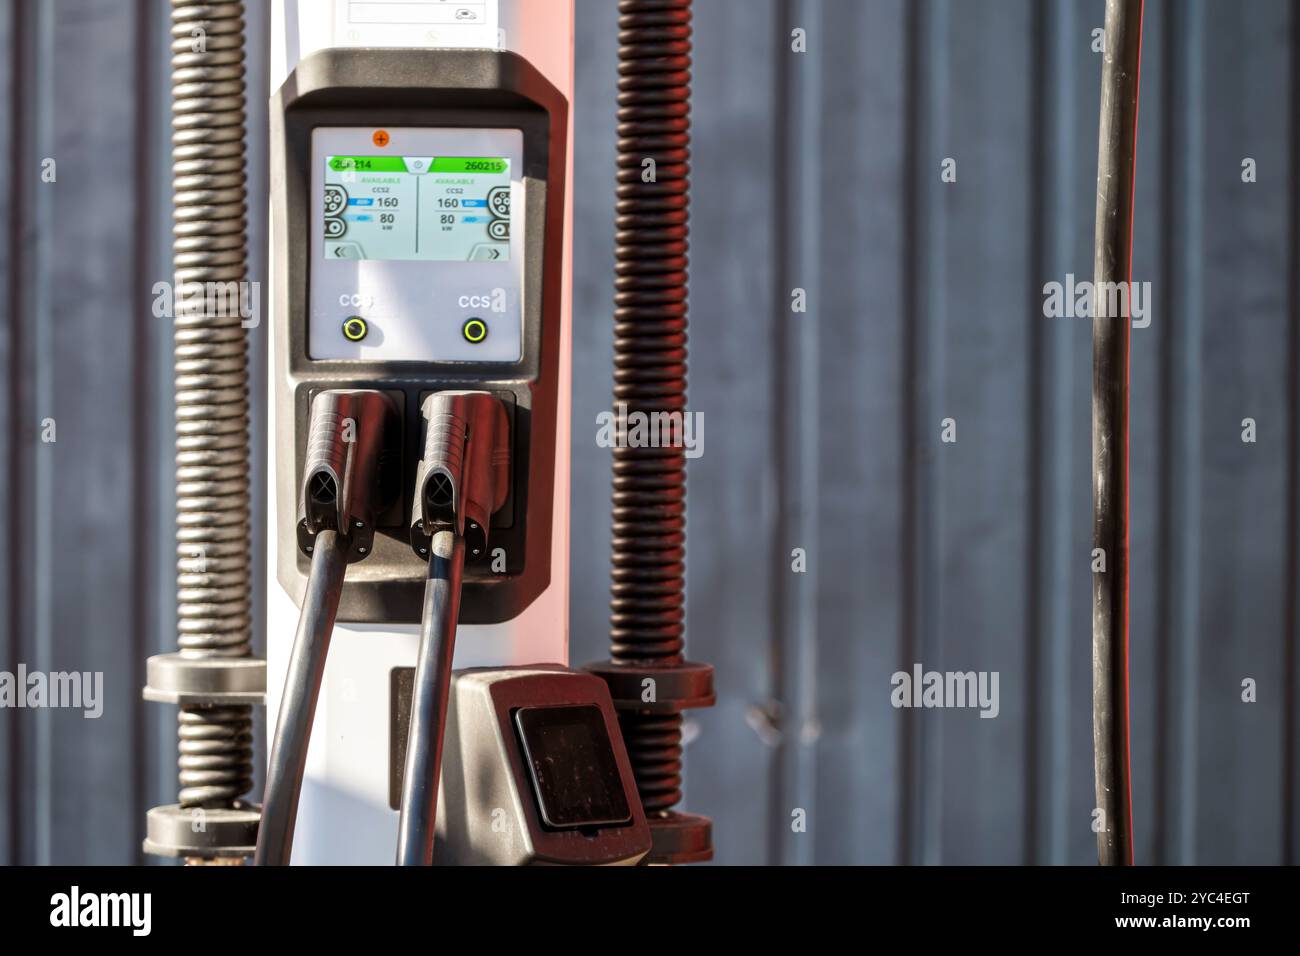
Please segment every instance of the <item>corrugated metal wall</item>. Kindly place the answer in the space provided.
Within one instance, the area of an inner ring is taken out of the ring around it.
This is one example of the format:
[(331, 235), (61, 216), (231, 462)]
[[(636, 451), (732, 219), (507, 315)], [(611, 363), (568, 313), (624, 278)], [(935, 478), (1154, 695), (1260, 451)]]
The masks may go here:
[[(1042, 284), (1091, 274), (1100, 57), (1090, 49), (1103, 15), (1100, 0), (701, 0), (696, 8), (690, 406), (705, 416), (704, 454), (690, 466), (689, 649), (718, 667), (719, 706), (692, 716), (686, 808), (714, 816), (718, 859), (728, 862), (1090, 862), (1093, 858), (1089, 673), (1089, 322), (1043, 316)], [(1286, 0), (1147, 0), (1134, 278), (1152, 282), (1151, 327), (1133, 332), (1133, 769), (1138, 861), (1184, 863), (1300, 861), (1300, 657), (1298, 653), (1300, 366), (1300, 14)], [(59, 711), (0, 711), (0, 861), (109, 862), (135, 860), (145, 807), (174, 798), (172, 713), (137, 701), (145, 655), (172, 645), (170, 323), (151, 317), (151, 284), (168, 276), (166, 5), (158, 0), (14, 0), (0, 7), (1, 148), (11, 160), (0, 268), (7, 308), (0, 335), (9, 428), (0, 453), (8, 555), (0, 559), (0, 668), (104, 670), (107, 706), (97, 722)], [(606, 656), (609, 456), (596, 443), (596, 414), (610, 403), (615, 3), (578, 0), (572, 644), (575, 662)], [(1000, 715), (892, 709), (889, 676), (918, 662), (928, 669), (999, 671)], [(255, 222), (265, 187), (260, 163), (252, 170)], [(41, 182), (43, 158), (57, 160), (57, 182)], [(791, 311), (792, 289), (806, 290), (807, 312)], [(1241, 702), (1244, 679), (1257, 681), (1257, 702)], [(793, 29), (806, 31), (807, 53), (791, 51)], [(956, 183), (940, 181), (945, 158), (956, 160)], [(941, 421), (952, 418), (957, 442), (941, 442)], [(249, 15), (264, 41), (265, 3)], [(1241, 441), (1244, 418), (1254, 419), (1257, 441)], [(259, 45), (251, 76), (266, 75)]]

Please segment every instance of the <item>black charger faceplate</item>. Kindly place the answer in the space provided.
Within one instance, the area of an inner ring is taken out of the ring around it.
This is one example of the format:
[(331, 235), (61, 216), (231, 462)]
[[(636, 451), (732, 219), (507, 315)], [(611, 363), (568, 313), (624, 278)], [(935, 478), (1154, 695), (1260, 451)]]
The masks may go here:
[[(401, 423), (401, 506), (390, 510), (376, 529), (372, 555), (349, 568), (337, 616), (341, 622), (419, 623), (427, 564), (411, 550), (406, 523), (414, 492), (414, 470), (422, 445), (421, 401), (430, 392), (451, 389), (483, 389), (501, 396), (511, 417), (511, 487), (505, 506), (493, 516), (487, 555), (466, 565), (459, 620), (468, 624), (498, 623), (514, 618), (544, 591), (550, 581), (561, 327), (568, 102), (523, 58), (506, 51), (341, 48), (321, 50), (303, 59), (273, 98), (271, 113), (272, 232), (275, 297), (272, 303), (274, 350), (271, 378), (277, 420), (274, 519), (277, 523), (277, 579), (300, 604), (310, 564), (296, 544), (296, 502), (303, 465), (303, 443), (312, 395), (329, 388), (378, 389), (398, 400)], [(307, 351), (311, 257), (312, 130), (330, 126), (504, 128), (521, 130), (524, 139), (525, 249), (522, 356), (518, 363), (312, 360)]]

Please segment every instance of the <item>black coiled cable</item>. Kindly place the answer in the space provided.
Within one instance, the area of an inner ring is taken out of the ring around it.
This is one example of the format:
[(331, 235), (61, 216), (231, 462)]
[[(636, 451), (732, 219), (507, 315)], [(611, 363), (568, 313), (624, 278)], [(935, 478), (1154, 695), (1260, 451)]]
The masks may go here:
[[(614, 397), (621, 429), (613, 453), (613, 520), (611, 656), (619, 664), (674, 663), (683, 660), (684, 633), (685, 455), (682, 447), (628, 447), (624, 413), (686, 412), (686, 392), (691, 46), (691, 0), (620, 0), (616, 247), (615, 376)], [(673, 807), (681, 798), (681, 715), (621, 710), (620, 723), (647, 815)]]

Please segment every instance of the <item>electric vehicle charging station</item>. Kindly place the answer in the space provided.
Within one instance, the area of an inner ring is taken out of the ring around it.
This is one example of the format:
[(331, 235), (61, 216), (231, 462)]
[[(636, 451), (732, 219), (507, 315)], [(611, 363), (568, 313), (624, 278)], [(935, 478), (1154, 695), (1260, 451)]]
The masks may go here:
[[(179, 612), (206, 628), (174, 654), (150, 658), (146, 698), (181, 704), (181, 800), (150, 811), (146, 851), (196, 862), (253, 859), (255, 863), (637, 864), (693, 862), (712, 858), (710, 820), (673, 810), (681, 795), (681, 710), (713, 703), (712, 668), (683, 657), (685, 446), (615, 447), (611, 659), (577, 671), (568, 668), (567, 575), (573, 32), (573, 0), (423, 0), (402, 4), (282, 2), (273, 8), (270, 125), (270, 303), (266, 662), (252, 659), (246, 562), (247, 494), (236, 481), (247, 468), (243, 333), (220, 314), (199, 310), (177, 328)], [(622, 10), (615, 333), (615, 400), (644, 414), (681, 414), (685, 400), (690, 28), (690, 0), (625, 0)], [(211, 8), (176, 0), (172, 25), (176, 262), (180, 276), (244, 275), (243, 13), (238, 4)], [(251, 707), (263, 700), (274, 719), (262, 807), (241, 799), (251, 786)], [(661, 178), (645, 186), (627, 179), (645, 152), (661, 156)], [(209, 541), (223, 560), (211, 569), (202, 560)]]
[[(421, 417), (447, 395), (501, 417), (498, 447), (476, 449), (497, 476), (494, 504), (441, 501), (460, 521), (464, 559), (455, 665), (481, 669), (447, 688), (440, 705), (450, 710), (441, 767), (437, 853), (446, 862), (637, 862), (650, 844), (607, 690), (599, 679), (567, 671), (567, 475), (570, 123), (572, 4), (545, 4), (499, 4), (499, 21), (439, 30), (436, 49), (391, 48), (411, 41), (387, 25), (322, 21), (308, 5), (286, 4), (278, 20), (272, 125), (273, 391), (273, 578), (268, 587), (268, 715), (279, 711), (292, 629), (310, 572), (306, 461), (312, 401), (333, 390), (366, 390), (386, 397), (393, 418), (381, 457), (390, 488), (371, 526), (361, 524), (369, 553), (348, 566), (301, 785), (292, 860), (304, 863), (387, 863), (393, 859), (403, 787), (410, 725), (420, 720), (416, 661), (436, 498), (430, 484), (452, 481), (447, 468), (424, 462), (425, 441), (442, 413)], [(580, 738), (606, 772), (585, 781), (594, 816), (574, 812), (574, 779), (547, 773)], [(522, 43), (520, 49), (497, 49), (499, 36)], [(478, 435), (483, 423), (451, 413)], [(468, 476), (453, 496), (471, 497)], [(451, 49), (462, 31), (466, 48)]]

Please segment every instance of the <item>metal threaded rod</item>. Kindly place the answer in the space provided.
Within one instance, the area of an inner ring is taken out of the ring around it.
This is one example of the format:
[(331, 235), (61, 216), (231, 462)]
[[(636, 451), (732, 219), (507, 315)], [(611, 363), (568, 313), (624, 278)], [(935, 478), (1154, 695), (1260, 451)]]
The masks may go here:
[[(613, 452), (613, 510), (611, 663), (650, 668), (679, 666), (684, 660), (685, 458), (683, 447), (628, 447), (626, 414), (686, 411), (691, 42), (691, 0), (621, 0), (619, 7), (615, 353), (614, 397), (620, 433)], [(620, 724), (644, 808), (652, 823), (681, 800), (682, 753), (680, 708), (643, 711), (621, 701)]]
[[(246, 241), (244, 34), (243, 3), (199, 3), (173, 0), (172, 27), (175, 351), (174, 355), (177, 425), (178, 617), (180, 654), (191, 658), (248, 657), (251, 653), (250, 508), (247, 349), (240, 307), (246, 285)], [(180, 806), (227, 809), (252, 786), (252, 718), (249, 706), (182, 706), (180, 714)]]
[(681, 731), (683, 719), (681, 713), (655, 714), (624, 712), (619, 717), (639, 794), (647, 815), (672, 808), (681, 801), (682, 765)]

